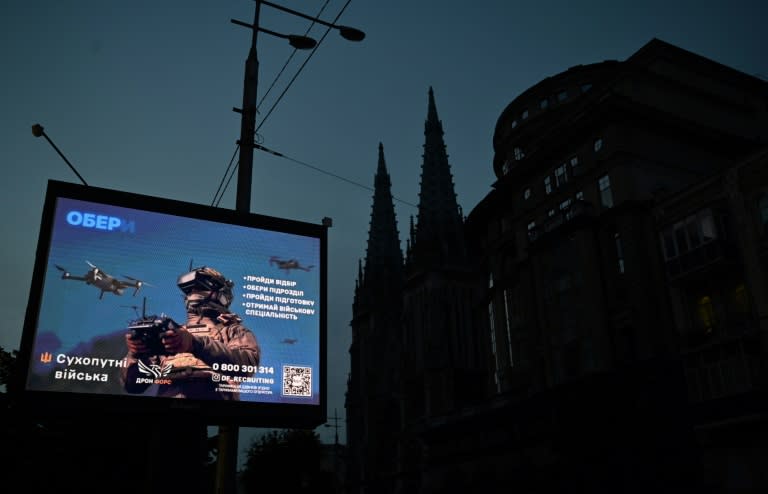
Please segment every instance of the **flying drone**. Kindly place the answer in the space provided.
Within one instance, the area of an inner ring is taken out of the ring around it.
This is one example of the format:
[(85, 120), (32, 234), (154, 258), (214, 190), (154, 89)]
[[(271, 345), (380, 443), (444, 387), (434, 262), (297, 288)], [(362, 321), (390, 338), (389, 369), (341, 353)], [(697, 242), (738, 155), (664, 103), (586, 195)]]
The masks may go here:
[(90, 262), (86, 260), (86, 262), (91, 268), (82, 276), (77, 276), (73, 275), (65, 268), (59, 265), (55, 265), (58, 270), (62, 271), (61, 279), (83, 281), (88, 285), (93, 285), (100, 290), (99, 299), (102, 299), (105, 292), (110, 292), (116, 295), (123, 295), (125, 288), (134, 288), (133, 296), (135, 296), (143, 285), (152, 286), (135, 278), (128, 276), (124, 276), (125, 279), (119, 279), (105, 272)]
[(276, 256), (272, 256), (269, 260), (270, 265), (276, 264), (278, 268), (283, 270), (287, 273), (292, 269), (297, 269), (309, 272), (314, 266), (313, 265), (305, 266), (301, 266), (298, 260), (294, 259), (283, 260)]

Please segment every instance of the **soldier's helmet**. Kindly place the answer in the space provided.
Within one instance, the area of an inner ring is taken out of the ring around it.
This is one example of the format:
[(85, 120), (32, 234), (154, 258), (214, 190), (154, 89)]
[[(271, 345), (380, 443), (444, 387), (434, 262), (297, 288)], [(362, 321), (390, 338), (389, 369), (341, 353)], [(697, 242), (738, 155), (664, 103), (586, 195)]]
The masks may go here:
[(201, 266), (178, 277), (177, 284), (185, 296), (187, 309), (211, 309), (221, 312), (226, 312), (233, 299), (232, 288), (235, 284), (230, 280), (226, 279), (220, 272), (213, 268), (206, 266)]

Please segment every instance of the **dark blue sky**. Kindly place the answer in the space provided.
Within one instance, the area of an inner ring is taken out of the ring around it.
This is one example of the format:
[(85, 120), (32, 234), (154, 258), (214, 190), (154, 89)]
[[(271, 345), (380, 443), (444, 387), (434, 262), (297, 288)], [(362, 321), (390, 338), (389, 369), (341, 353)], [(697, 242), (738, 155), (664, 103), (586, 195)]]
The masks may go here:
[[(768, 79), (768, 2), (758, 0), (609, 2), (533, 1), (351, 1), (338, 22), (363, 29), (368, 36), (362, 43), (349, 43), (331, 31), (258, 131), (263, 144), (294, 159), (372, 187), (379, 141), (383, 142), (395, 197), (417, 204), (428, 87), (433, 86), (460, 205), (468, 214), (492, 187), (492, 133), (499, 114), (512, 99), (536, 82), (574, 66), (611, 59), (625, 60), (653, 36), (747, 73)], [(90, 185), (211, 205), (239, 137), (240, 118), (231, 108), (242, 104), (243, 66), (251, 39), (250, 30), (230, 23), (231, 18), (252, 22), (254, 3), (249, 0), (138, 0), (133, 2), (85, 1), (72, 2), (7, 0), (0, 4), (0, 157), (5, 185), (0, 202), (4, 217), (0, 255), (3, 277), (0, 305), (5, 320), (0, 346), (11, 350), (19, 347), (47, 179), (79, 181), (48, 143), (31, 135), (31, 126), (38, 122)], [(335, 221), (329, 233), (329, 415), (344, 414), (352, 297), (358, 259), (365, 255), (372, 192), (295, 163), (256, 151), (251, 211), (316, 223), (327, 215)], [(293, 51), (284, 40), (259, 35), (259, 100), (263, 96)], [(264, 6), (260, 25), (275, 32), (304, 34), (310, 23)], [(260, 123), (310, 52), (298, 52), (260, 108)], [(327, 4), (323, 0), (281, 1), (282, 5), (313, 15)], [(402, 244), (413, 207), (396, 202)], [(330, 0), (321, 17), (332, 21), (347, 0)], [(219, 206), (235, 209), (234, 179)], [(326, 31), (318, 25), (309, 33), (319, 40)], [(332, 441), (333, 429), (323, 429), (323, 439)]]

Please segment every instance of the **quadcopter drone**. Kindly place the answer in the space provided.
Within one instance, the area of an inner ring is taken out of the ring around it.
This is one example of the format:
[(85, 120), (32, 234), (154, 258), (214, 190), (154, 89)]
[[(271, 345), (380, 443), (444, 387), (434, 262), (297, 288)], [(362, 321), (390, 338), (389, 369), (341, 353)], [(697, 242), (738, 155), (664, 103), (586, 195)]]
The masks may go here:
[(123, 295), (125, 288), (134, 288), (133, 296), (135, 296), (141, 287), (149, 284), (135, 278), (127, 276), (122, 280), (108, 274), (88, 261), (85, 262), (92, 268), (82, 276), (74, 276), (65, 268), (59, 265), (55, 265), (58, 270), (62, 271), (61, 279), (83, 281), (88, 285), (93, 285), (100, 290), (99, 299), (102, 299), (105, 292), (110, 292), (116, 295)]
[(294, 259), (283, 260), (276, 256), (272, 256), (269, 260), (270, 265), (276, 264), (278, 268), (283, 270), (287, 273), (292, 269), (297, 269), (309, 272), (314, 266), (313, 265), (307, 266), (301, 266), (298, 260)]

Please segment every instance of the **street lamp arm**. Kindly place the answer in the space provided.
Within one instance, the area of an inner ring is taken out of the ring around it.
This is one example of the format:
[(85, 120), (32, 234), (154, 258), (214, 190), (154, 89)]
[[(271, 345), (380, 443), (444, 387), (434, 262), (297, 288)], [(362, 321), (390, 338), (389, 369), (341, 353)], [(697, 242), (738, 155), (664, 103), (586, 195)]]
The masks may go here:
[(290, 45), (297, 49), (310, 49), (315, 47), (317, 43), (314, 39), (309, 37), (291, 34), (287, 35), (266, 29), (267, 28), (258, 27), (248, 23), (234, 19), (229, 20), (234, 24), (253, 29), (279, 38), (288, 39)]
[(361, 41), (366, 37), (364, 32), (352, 27), (338, 25), (324, 21), (320, 19), (273, 3), (265, 0), (257, 0), (261, 3), (285, 12), (320, 24), (331, 28), (338, 29), (341, 35), (346, 39), (353, 41)]

